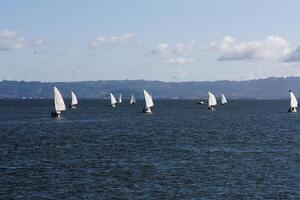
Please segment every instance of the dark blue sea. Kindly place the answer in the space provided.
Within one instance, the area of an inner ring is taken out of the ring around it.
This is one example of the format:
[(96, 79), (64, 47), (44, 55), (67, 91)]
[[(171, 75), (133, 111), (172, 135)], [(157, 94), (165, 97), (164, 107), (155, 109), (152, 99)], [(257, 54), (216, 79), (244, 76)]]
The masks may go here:
[(63, 113), (61, 119), (54, 119), (50, 116), (53, 106), (52, 100), (0, 100), (0, 199), (197, 199), (300, 199), (300, 113), (288, 114), (289, 101), (275, 101), (233, 100), (224, 106), (218, 105), (215, 112), (208, 111), (206, 106), (197, 105), (195, 100), (154, 100), (153, 114), (142, 114), (144, 102), (138, 99), (138, 105), (132, 106), (124, 103), (116, 108), (110, 108), (108, 100), (82, 100), (76, 110), (69, 109)]

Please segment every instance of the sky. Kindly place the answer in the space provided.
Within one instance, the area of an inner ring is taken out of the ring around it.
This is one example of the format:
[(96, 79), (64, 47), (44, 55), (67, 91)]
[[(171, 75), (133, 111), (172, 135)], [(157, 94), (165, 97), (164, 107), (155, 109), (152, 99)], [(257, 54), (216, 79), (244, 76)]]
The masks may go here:
[(24, 1), (10, 0), (0, 2), (0, 80), (51, 81), (120, 80), (134, 80), (138, 79), (168, 81), (245, 80), (263, 78), (274, 76), (300, 76), (300, 30), (299, 25), (300, 13), (300, 0), (250, 0), (246, 1), (234, 0), (113, 0), (106, 1), (98, 0), (28, 0)]

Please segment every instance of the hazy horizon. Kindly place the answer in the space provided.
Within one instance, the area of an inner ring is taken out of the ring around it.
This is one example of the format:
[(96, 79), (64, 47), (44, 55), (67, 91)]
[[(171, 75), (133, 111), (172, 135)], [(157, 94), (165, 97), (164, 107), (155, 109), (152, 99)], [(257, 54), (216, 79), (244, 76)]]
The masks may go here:
[(88, 82), (107, 81), (142, 81), (157, 82), (172, 83), (176, 83), (195, 82), (220, 82), (225, 81), (234, 82), (253, 81), (258, 80), (273, 79), (281, 79), (296, 78), (300, 78), (300, 74), (299, 76), (272, 76), (261, 78), (246, 79), (236, 80), (225, 79), (215, 80), (195, 80), (197, 81), (191, 80), (182, 80), (176, 81), (172, 80), (168, 81), (160, 80), (134, 79), (106, 79), (92, 80), (88, 80), (70, 81), (48, 81), (30, 80), (20, 80), (6, 79), (0, 80), (0, 82), (3, 81), (7, 81), (26, 82), (32, 82), (51, 83), (59, 83), (59, 82), (63, 83), (82, 82)]
[(289, 96), (289, 90), (292, 90), (297, 97), (300, 93), (300, 77), (274, 78), (262, 79), (258, 79), (246, 81), (196, 81), (174, 82), (151, 81), (143, 80), (120, 80), (71, 82), (39, 82), (35, 81), (31, 82), (15, 81), (0, 81), (0, 98), (21, 98), (25, 97), (30, 98), (53, 98), (53, 87), (56, 86), (61, 91), (64, 96), (70, 96), (70, 91), (74, 91), (81, 98), (105, 98), (111, 92), (117, 94), (121, 93), (129, 97), (132, 93), (139, 95), (140, 98), (143, 98), (143, 89), (145, 89), (153, 94), (155, 98), (169, 98), (192, 99), (207, 97), (207, 92), (210, 91), (218, 96), (224, 94), (230, 99), (287, 99)]

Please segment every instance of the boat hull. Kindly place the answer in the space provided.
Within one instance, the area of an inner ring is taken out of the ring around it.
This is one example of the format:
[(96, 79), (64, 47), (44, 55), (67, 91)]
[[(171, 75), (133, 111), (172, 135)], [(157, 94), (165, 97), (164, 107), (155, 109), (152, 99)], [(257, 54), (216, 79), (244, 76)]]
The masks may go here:
[(51, 114), (52, 118), (60, 118), (60, 111), (53, 111)]
[(288, 111), (288, 113), (297, 113), (297, 108), (294, 108), (290, 107)]
[(143, 109), (143, 113), (152, 113), (151, 109), (147, 107)]
[(73, 109), (76, 109), (76, 105), (70, 105), (69, 107)]
[(209, 109), (207, 110), (214, 111), (215, 111), (215, 107), (211, 106), (207, 108)]

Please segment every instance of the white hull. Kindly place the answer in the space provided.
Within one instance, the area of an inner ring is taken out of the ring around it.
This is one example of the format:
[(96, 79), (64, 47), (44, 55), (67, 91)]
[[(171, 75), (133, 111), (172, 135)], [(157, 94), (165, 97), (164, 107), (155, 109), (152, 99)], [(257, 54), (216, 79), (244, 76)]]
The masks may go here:
[(290, 113), (297, 113), (297, 108), (295, 108), (289, 107), (291, 108), (287, 111)]
[(146, 113), (152, 113), (151, 109), (147, 107), (145, 108), (144, 108), (143, 112)]
[(59, 111), (53, 111), (51, 114), (53, 118), (60, 118), (61, 116), (60, 117), (61, 112)]
[(215, 109), (212, 105), (211, 107), (208, 107), (208, 110), (215, 111)]

